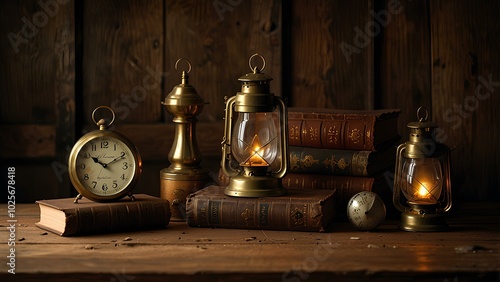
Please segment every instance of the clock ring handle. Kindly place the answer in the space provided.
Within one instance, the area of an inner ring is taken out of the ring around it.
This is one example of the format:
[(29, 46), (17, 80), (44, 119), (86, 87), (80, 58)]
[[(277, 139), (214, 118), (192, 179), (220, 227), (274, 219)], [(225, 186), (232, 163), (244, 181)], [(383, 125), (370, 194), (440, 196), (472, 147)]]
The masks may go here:
[[(103, 130), (110, 126), (111, 126), (115, 119), (115, 114), (111, 107), (105, 106), (98, 106), (92, 113), (92, 119), (94, 123), (100, 127), (100, 130)], [(96, 121), (95, 116), (96, 112), (100, 109), (107, 109), (112, 113), (112, 117), (111, 121), (107, 124), (105, 124), (105, 120), (103, 119), (98, 120), (100, 121)]]

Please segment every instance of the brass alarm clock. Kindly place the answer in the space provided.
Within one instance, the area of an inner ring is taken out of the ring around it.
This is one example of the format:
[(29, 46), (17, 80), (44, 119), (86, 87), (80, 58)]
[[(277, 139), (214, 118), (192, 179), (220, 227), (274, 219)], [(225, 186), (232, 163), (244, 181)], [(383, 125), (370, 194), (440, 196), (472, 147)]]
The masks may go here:
[[(112, 109), (106, 106), (100, 106), (95, 109), (92, 114), (92, 119), (100, 129), (88, 133), (83, 136), (76, 142), (71, 151), (69, 157), (69, 176), (72, 184), (79, 193), (74, 202), (77, 203), (82, 196), (94, 201), (101, 202), (106, 202), (118, 200), (128, 195), (134, 201), (132, 190), (139, 180), (141, 172), (142, 162), (140, 155), (138, 151), (131, 141), (121, 134), (107, 128), (114, 122), (115, 114)], [(112, 114), (112, 119), (108, 124), (103, 118), (96, 122), (95, 115), (99, 109), (108, 109)]]

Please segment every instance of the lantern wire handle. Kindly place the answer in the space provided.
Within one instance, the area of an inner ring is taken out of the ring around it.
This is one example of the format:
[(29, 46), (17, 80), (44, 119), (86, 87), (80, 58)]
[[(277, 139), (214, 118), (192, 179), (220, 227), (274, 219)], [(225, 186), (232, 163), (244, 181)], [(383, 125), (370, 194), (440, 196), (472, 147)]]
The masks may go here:
[[(254, 53), (249, 59), (249, 66), (252, 71), (257, 72), (257, 71), (260, 72), (264, 70), (266, 65), (266, 62), (263, 56), (257, 53)], [(252, 63), (252, 59), (257, 56), (258, 56), (262, 59), (263, 65), (261, 69), (259, 70), (256, 65), (253, 68)]]
[(183, 71), (180, 71), (179, 68), (179, 64), (181, 61), (185, 61), (188, 67), (187, 71), (185, 71), (187, 73), (189, 73), (190, 72), (192, 67), (189, 61), (185, 58), (180, 58), (176, 61), (175, 65), (175, 69), (180, 73), (184, 72), (184, 69)]
[[(424, 107), (422, 106), (418, 108), (417, 113), (417, 117), (419, 121), (420, 122), (424, 122), (428, 120), (429, 113), (427, 109)], [(419, 111), (423, 111), (421, 110), (425, 111), (425, 117), (421, 117), (421, 112)]]
[(92, 113), (92, 119), (96, 125), (101, 126), (105, 125), (104, 124), (104, 120), (102, 119), (98, 120), (100, 121), (98, 123), (95, 118), (95, 114), (97, 111), (98, 110), (104, 108), (104, 109), (108, 109), (112, 114), (112, 118), (111, 122), (104, 127), (109, 127), (114, 122), (115, 118), (115, 114), (113, 110), (110, 107), (106, 106), (98, 106)]

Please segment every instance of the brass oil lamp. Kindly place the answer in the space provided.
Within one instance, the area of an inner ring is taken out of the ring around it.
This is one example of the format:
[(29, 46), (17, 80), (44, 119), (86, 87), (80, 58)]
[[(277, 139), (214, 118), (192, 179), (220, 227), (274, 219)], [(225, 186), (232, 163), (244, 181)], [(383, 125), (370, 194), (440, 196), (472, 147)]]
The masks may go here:
[(172, 116), (175, 124), (175, 134), (173, 144), (168, 155), (170, 166), (160, 171), (160, 180), (161, 198), (169, 200), (171, 207), (171, 221), (185, 221), (185, 207), (187, 195), (204, 187), (211, 180), (207, 170), (200, 167), (201, 155), (197, 142), (196, 135), (196, 127), (197, 117), (203, 110), (205, 103), (203, 99), (197, 93), (194, 87), (188, 83), (188, 74), (191, 69), (191, 65), (187, 59), (181, 58), (175, 63), (175, 69), (179, 71), (178, 65), (181, 61), (185, 61), (188, 67), (187, 71), (181, 71), (182, 83), (176, 86), (172, 90), (161, 103)]
[[(288, 167), (287, 114), (287, 109), (282, 99), (270, 92), (270, 85), (271, 77), (262, 72), (265, 67), (265, 60), (260, 54), (253, 54), (249, 60), (249, 65), (252, 72), (237, 79), (243, 84), (240, 92), (226, 100), (224, 137), (222, 143), (222, 157), (221, 166), (224, 173), (231, 178), (229, 184), (225, 189), (225, 195), (240, 197), (256, 197), (279, 196), (287, 193), (282, 184), (281, 178), (285, 175)], [(262, 59), (263, 64), (262, 68), (252, 67), (252, 59), (257, 56)]]
[[(396, 208), (402, 212), (400, 228), (406, 231), (443, 231), (448, 228), (443, 215), (450, 210), (452, 203), (450, 173), (450, 149), (445, 145), (434, 141), (433, 134), (434, 129), (438, 127), (435, 123), (428, 121), (428, 111), (420, 107), (417, 112), (418, 122), (412, 122), (407, 125), (410, 130), (409, 141), (400, 145), (397, 149), (395, 172), (393, 202)], [(425, 110), (425, 117), (420, 116), (421, 110)]]

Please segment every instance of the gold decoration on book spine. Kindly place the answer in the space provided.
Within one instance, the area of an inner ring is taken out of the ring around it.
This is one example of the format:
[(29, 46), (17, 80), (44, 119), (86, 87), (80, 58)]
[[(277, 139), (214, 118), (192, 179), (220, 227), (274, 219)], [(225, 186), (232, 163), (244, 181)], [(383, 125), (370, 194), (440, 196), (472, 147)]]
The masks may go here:
[(250, 220), (251, 222), (253, 219), (253, 211), (249, 210), (250, 209), (245, 209), (245, 211), (241, 213), (242, 218), (244, 219), (247, 224), (248, 224)]
[(300, 127), (298, 126), (290, 126), (289, 129), (289, 140), (300, 140)]
[(360, 140), (362, 136), (362, 134), (359, 129), (356, 128), (351, 131), (349, 135), (349, 139), (353, 141), (354, 144), (358, 143)]
[(291, 217), (295, 225), (303, 225), (304, 223), (304, 217), (305, 217), (303, 213), (300, 209), (296, 208), (291, 212)]
[(312, 155), (305, 155), (301, 161), (302, 166), (309, 168), (315, 164), (319, 164), (319, 160), (315, 159), (314, 158)]
[(328, 141), (329, 144), (338, 144), (339, 142), (339, 130), (337, 130), (335, 126), (330, 126), (327, 131)]
[(341, 159), (337, 161), (335, 155), (332, 155), (331, 158), (326, 158), (323, 162), (326, 168), (331, 167), (332, 172), (334, 171), (337, 166), (340, 170), (344, 170), (350, 165), (344, 160), (346, 159), (342, 158)]

